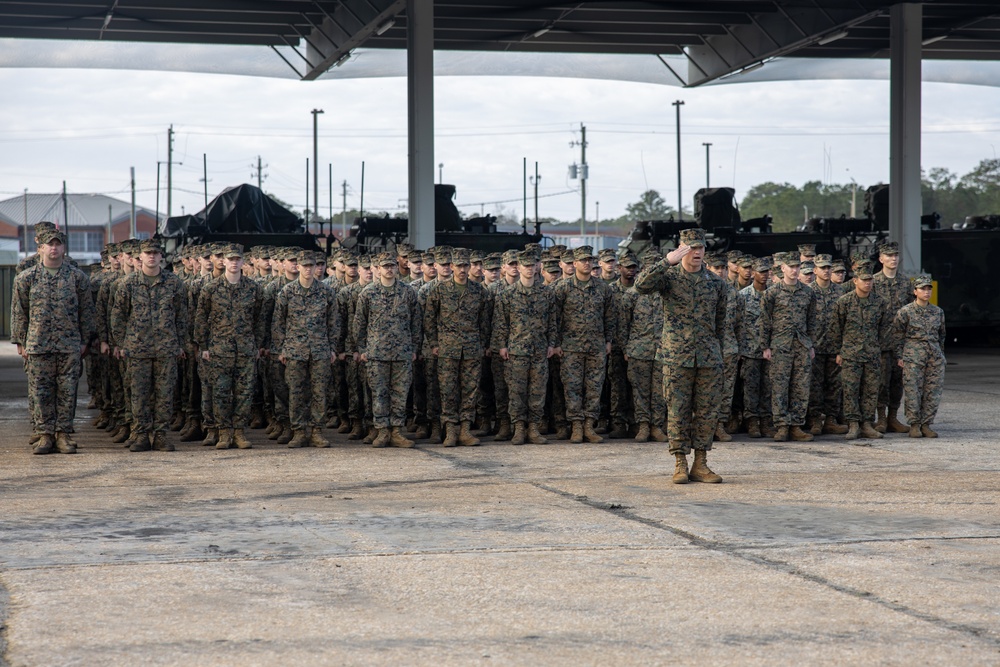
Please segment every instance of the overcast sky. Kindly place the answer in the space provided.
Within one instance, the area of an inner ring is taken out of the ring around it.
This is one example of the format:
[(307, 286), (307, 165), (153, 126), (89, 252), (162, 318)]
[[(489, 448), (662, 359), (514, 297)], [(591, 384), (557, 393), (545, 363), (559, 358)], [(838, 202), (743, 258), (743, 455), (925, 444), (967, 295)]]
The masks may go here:
[[(568, 180), (567, 166), (580, 159), (580, 124), (587, 125), (588, 217), (615, 218), (646, 189), (658, 189), (672, 206), (677, 203), (674, 99), (682, 99), (683, 201), (687, 207), (706, 179), (705, 142), (711, 142), (711, 185), (735, 187), (740, 199), (752, 185), (767, 181), (801, 184), (809, 180), (866, 185), (888, 180), (888, 81), (811, 81), (731, 84), (689, 90), (653, 84), (575, 79), (512, 77), (439, 77), (436, 81), (436, 163), (443, 163), (444, 181), (458, 186), (456, 202), (464, 213), (496, 213), (496, 201), (521, 215), (522, 159), (540, 163), (540, 215), (576, 221), (581, 213), (577, 181)], [(70, 192), (97, 192), (128, 199), (129, 166), (136, 167), (138, 204), (155, 209), (157, 161), (167, 161), (167, 127), (173, 123), (175, 135), (174, 215), (203, 208), (202, 155), (207, 153), (209, 197), (229, 186), (249, 182), (258, 154), (265, 164), (264, 189), (301, 209), (306, 200), (306, 159), (312, 155), (312, 108), (326, 110), (319, 118), (320, 205), (324, 215), (329, 209), (328, 164), (332, 164), (335, 213), (341, 209), (341, 182), (348, 181), (348, 208), (359, 206), (362, 160), (365, 164), (365, 209), (395, 211), (406, 205), (406, 80), (399, 78), (300, 81), (232, 75), (68, 69), (0, 69), (0, 88), (6, 92), (0, 111), (0, 197), (59, 190), (64, 179)], [(923, 106), (923, 165), (965, 173), (1000, 148), (1000, 90), (991, 87), (925, 82)], [(165, 165), (161, 181), (160, 210), (166, 210)], [(529, 217), (534, 214), (529, 184)]]

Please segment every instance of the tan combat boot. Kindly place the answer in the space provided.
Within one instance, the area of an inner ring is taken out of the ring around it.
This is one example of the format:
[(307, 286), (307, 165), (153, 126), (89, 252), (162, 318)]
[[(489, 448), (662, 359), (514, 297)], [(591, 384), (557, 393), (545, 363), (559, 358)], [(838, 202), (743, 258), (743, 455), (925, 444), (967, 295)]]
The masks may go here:
[(287, 446), (289, 448), (301, 448), (307, 446), (308, 440), (305, 430), (299, 430), (294, 430), (292, 438), (288, 441)]
[(293, 437), (293, 432), (289, 421), (283, 420), (281, 424), (281, 430), (275, 441), (280, 444), (286, 444), (290, 443)]
[(814, 415), (807, 418), (806, 426), (804, 430), (814, 436), (820, 435), (822, 433), (823, 423), (822, 415)]
[(930, 424), (922, 424), (921, 427), (921, 431), (924, 437), (929, 438), (937, 438), (938, 434), (930, 428)]
[(151, 450), (151, 445), (149, 439), (149, 434), (145, 432), (133, 432), (133, 438), (128, 448), (132, 452), (146, 452)]
[(406, 437), (403, 433), (402, 427), (395, 426), (391, 428), (389, 444), (394, 447), (401, 448), (412, 448), (414, 445), (414, 441)]
[(725, 426), (727, 433), (731, 435), (738, 433), (740, 429), (741, 423), (741, 419), (739, 414), (733, 413), (735, 414), (731, 414), (729, 419)]
[(345, 417), (345, 418), (341, 420), (337, 428), (337, 433), (344, 434), (352, 432), (352, 425), (349, 418)]
[(430, 425), (425, 423), (417, 424), (417, 428), (414, 433), (414, 439), (426, 439), (430, 437), (431, 430)]
[(786, 426), (779, 426), (775, 432), (773, 439), (774, 441), (778, 442), (789, 441), (789, 428)]
[(511, 445), (523, 445), (526, 439), (525, 424), (522, 420), (515, 423), (514, 432), (511, 441)]
[(750, 438), (759, 438), (763, 437), (761, 430), (760, 423), (760, 419), (756, 417), (751, 417), (748, 421), (747, 431)]
[(693, 481), (705, 483), (722, 483), (722, 478), (711, 470), (707, 465), (707, 450), (694, 450), (694, 460), (688, 477)]
[(668, 439), (666, 434), (658, 424), (653, 423), (650, 428), (650, 435), (653, 440), (660, 443), (667, 442)]
[(250, 428), (256, 430), (263, 428), (267, 423), (263, 411), (259, 406), (253, 409), (251, 421), (249, 425)]
[(583, 423), (580, 421), (573, 421), (571, 427), (570, 442), (576, 444), (583, 443)]
[(445, 437), (443, 441), (443, 447), (454, 447), (458, 445), (457, 434), (457, 424), (447, 423), (445, 425)]
[(500, 417), (500, 426), (498, 432), (494, 438), (495, 441), (506, 441), (510, 440), (513, 434), (512, 431), (512, 426), (510, 417), (505, 415)]
[(379, 429), (376, 429), (373, 425), (369, 424), (366, 435), (363, 439), (363, 444), (373, 444), (379, 434)]
[(252, 448), (251, 442), (246, 438), (243, 429), (234, 429), (233, 434), (233, 443), (240, 449), (248, 449)]
[(217, 449), (224, 450), (233, 446), (232, 434), (232, 430), (227, 428), (213, 429), (218, 432), (218, 439), (215, 448)]
[(911, 424), (908, 431), (908, 436), (912, 438), (922, 438), (923, 434), (920, 425), (916, 424)]
[(877, 411), (877, 420), (874, 427), (879, 433), (885, 433), (887, 430), (887, 417), (888, 407), (879, 407)]
[(363, 438), (365, 434), (363, 422), (360, 418), (353, 419), (352, 429), (348, 436), (348, 440), (353, 441), (359, 440)]
[(429, 439), (431, 443), (439, 444), (443, 442), (443, 428), (439, 418), (434, 418), (432, 421)]
[(887, 419), (887, 431), (895, 433), (908, 433), (909, 427), (899, 421), (897, 415), (898, 407), (897, 410), (890, 410)]
[(534, 423), (529, 423), (527, 427), (527, 441), (531, 444), (547, 444), (547, 439), (541, 435), (538, 425)]
[(675, 452), (675, 470), (672, 479), (672, 483), (677, 484), (685, 484), (689, 482), (688, 469), (686, 455), (681, 452)]
[(848, 433), (848, 427), (837, 423), (836, 419), (832, 416), (827, 416), (822, 429), (822, 434), (841, 435)]
[(67, 454), (75, 454), (77, 450), (76, 445), (68, 436), (65, 432), (57, 432), (55, 439), (55, 447), (60, 453)]
[(202, 440), (201, 445), (204, 446), (216, 446), (219, 441), (220, 435), (220, 429), (216, 428), (209, 428), (204, 439)]
[(570, 438), (570, 430), (566, 424), (562, 424), (557, 426), (554, 436), (554, 440), (566, 440)]
[(648, 422), (640, 422), (638, 430), (635, 439), (638, 442), (647, 442), (650, 437), (650, 428)]
[(265, 430), (265, 434), (269, 440), (275, 440), (279, 436), (281, 432), (281, 428), (280, 423), (276, 420), (272, 420), (268, 425)]
[(166, 441), (165, 436), (162, 432), (157, 432), (153, 434), (152, 449), (156, 451), (162, 451), (171, 452), (176, 450), (173, 444)]
[(845, 439), (849, 440), (858, 439), (860, 435), (860, 425), (858, 421), (850, 421), (849, 424), (848, 430), (846, 434)]
[(458, 443), (463, 446), (477, 446), (480, 444), (480, 440), (471, 433), (471, 421), (461, 421), (461, 429), (458, 436)]
[(330, 443), (322, 434), (322, 429), (318, 427), (312, 427), (309, 439), (309, 444), (316, 448), (326, 448), (330, 447)]
[(390, 432), (388, 428), (375, 428), (377, 434), (371, 443), (374, 448), (383, 448), (388, 446), (390, 441)]
[(131, 436), (131, 429), (129, 424), (122, 424), (117, 432), (112, 435), (111, 442), (118, 444), (124, 443)]
[(761, 431), (763, 436), (769, 438), (773, 438), (776, 434), (776, 430), (774, 426), (772, 417), (764, 417), (761, 421)]
[(182, 442), (192, 442), (199, 441), (204, 437), (205, 433), (203, 429), (201, 418), (194, 417), (190, 420), (192, 425), (190, 430), (186, 435), (182, 433), (180, 438)]
[(870, 422), (863, 422), (861, 426), (860, 434), (862, 438), (879, 439), (884, 437), (882, 433), (872, 426)]
[(599, 443), (603, 442), (603, 438), (594, 430), (594, 420), (589, 418), (584, 420), (583, 427), (583, 437), (590, 443)]
[(811, 433), (802, 430), (800, 426), (796, 425), (790, 427), (789, 432), (790, 439), (794, 441), (805, 442), (813, 441), (814, 437)]
[(39, 455), (43, 455), (51, 453), (55, 447), (55, 437), (51, 434), (45, 433), (41, 433), (39, 439), (32, 450), (32, 454)]
[(724, 422), (720, 421), (717, 426), (713, 435), (713, 440), (721, 442), (728, 442), (732, 441), (732, 437), (726, 431)]

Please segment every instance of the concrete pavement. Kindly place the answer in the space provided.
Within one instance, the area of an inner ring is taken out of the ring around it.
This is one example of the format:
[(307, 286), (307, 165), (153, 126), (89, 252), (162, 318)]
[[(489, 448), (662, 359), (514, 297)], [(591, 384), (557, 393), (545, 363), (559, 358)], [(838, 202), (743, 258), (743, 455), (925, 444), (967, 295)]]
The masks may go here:
[(456, 449), (373, 450), (334, 436), (331, 450), (286, 450), (253, 431), (254, 450), (222, 452), (185, 443), (174, 453), (129, 453), (89, 426), (91, 411), (79, 411), (79, 455), (30, 456), (24, 382), (18, 359), (5, 350), (0, 367), (0, 664), (12, 665), (673, 664), (1000, 664), (1000, 453), (997, 448), (1000, 356), (985, 352), (951, 354), (936, 441), (896, 435), (857, 446), (829, 436), (807, 444), (745, 439), (718, 446), (708, 461), (726, 480), (722, 485), (671, 485), (672, 461), (661, 444), (620, 441), (596, 445), (488, 446)]

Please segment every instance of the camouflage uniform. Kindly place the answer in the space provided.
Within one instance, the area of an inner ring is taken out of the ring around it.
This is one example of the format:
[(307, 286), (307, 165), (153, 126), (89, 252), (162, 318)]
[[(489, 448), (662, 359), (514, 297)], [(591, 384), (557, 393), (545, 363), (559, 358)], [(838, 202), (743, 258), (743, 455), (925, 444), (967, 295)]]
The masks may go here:
[(889, 336), (892, 318), (887, 305), (873, 290), (866, 298), (860, 298), (854, 290), (836, 300), (830, 325), (830, 343), (842, 360), (841, 369), (844, 417), (849, 422), (868, 422), (874, 420), (877, 406), (883, 341)]
[(365, 354), (368, 380), (372, 395), (373, 422), (377, 429), (401, 427), (405, 424), (406, 397), (412, 380), (412, 360), (420, 345), (422, 330), (421, 316), (414, 290), (397, 279), (393, 285), (386, 287), (377, 279), (361, 290), (355, 315), (354, 332), (359, 354)]
[(739, 292), (741, 311), (736, 330), (739, 342), (741, 361), (741, 374), (743, 385), (743, 393), (744, 417), (748, 419), (765, 419), (771, 416), (771, 388), (769, 368), (769, 362), (763, 358), (764, 345), (761, 336), (761, 303), (766, 291), (758, 291), (752, 284)]
[[(808, 414), (811, 419), (819, 419), (824, 415), (829, 418), (839, 418), (841, 408), (841, 367), (835, 362), (837, 351), (830, 342), (830, 321), (835, 303), (844, 294), (840, 286), (832, 283), (825, 288), (820, 286), (817, 280), (809, 286), (816, 294), (815, 308), (816, 328), (817, 334), (813, 341), (816, 353), (812, 365), (812, 374)], [(822, 265), (829, 260), (821, 255), (817, 261)]]
[[(898, 358), (895, 353), (898, 343), (891, 332), (882, 342), (883, 348), (881, 358), (880, 388), (877, 408), (881, 410), (888, 407), (890, 414), (895, 415), (902, 401), (903, 391), (902, 370), (898, 365)], [(904, 306), (914, 300), (911, 282), (902, 271), (898, 271), (894, 278), (888, 278), (882, 270), (874, 275), (872, 291), (885, 301), (892, 317)]]
[[(571, 423), (599, 418), (601, 393), (606, 367), (607, 346), (615, 336), (617, 321), (614, 298), (607, 283), (593, 277), (585, 282), (573, 277), (556, 284), (553, 293), (558, 326), (555, 346), (562, 349), (561, 371), (566, 403), (566, 416)], [(590, 253), (584, 246), (585, 253), (575, 253), (575, 259), (579, 260)]]
[(177, 369), (176, 358), (183, 352), (188, 321), (187, 293), (179, 278), (164, 270), (154, 277), (147, 276), (138, 268), (123, 280), (116, 295), (110, 318), (111, 327), (115, 341), (125, 352), (127, 381), (131, 388), (134, 431), (140, 434), (164, 434), (173, 409), (172, 402)]
[[(503, 421), (509, 414), (509, 390), (506, 380), (506, 362), (497, 355), (492, 355), (490, 363), (493, 382), (494, 402), (498, 420)], [(502, 276), (488, 287), (494, 308), (502, 293), (517, 283), (508, 283), (506, 277)], [(502, 257), (502, 264), (508, 264), (512, 261), (516, 261), (517, 253), (513, 251), (506, 251)]]
[(640, 294), (634, 287), (625, 292), (619, 310), (618, 338), (627, 361), (627, 372), (632, 391), (635, 421), (640, 424), (653, 424), (660, 426), (665, 422), (666, 410), (664, 395), (663, 363), (658, 354), (663, 330), (663, 314), (662, 299), (659, 293)]
[(273, 319), (277, 297), (281, 290), (292, 281), (287, 277), (281, 275), (269, 283), (265, 289), (262, 302), (261, 317), (264, 323), (265, 331), (264, 347), (269, 351), (265, 364), (268, 368), (269, 385), (272, 396), (272, 410), (275, 421), (289, 428), (289, 391), (285, 376), (285, 367), (278, 359), (280, 348), (275, 343), (273, 335)]
[(733, 397), (739, 365), (740, 355), (739, 343), (736, 334), (736, 328), (737, 320), (740, 315), (740, 304), (738, 288), (732, 283), (726, 282), (727, 294), (727, 316), (722, 347), (723, 361), (723, 386), (717, 421), (724, 423), (730, 419), (733, 403)]
[[(315, 429), (324, 426), (327, 400), (327, 393), (332, 371), (332, 356), (336, 354), (340, 323), (335, 290), (320, 281), (314, 281), (307, 289), (297, 280), (284, 286), (276, 297), (272, 325), (272, 347), (286, 359), (284, 376), (288, 389), (289, 420), (294, 431), (303, 431), (308, 427)], [(299, 271), (312, 270), (312, 266), (306, 263)], [(300, 253), (300, 264), (309, 261)]]
[(794, 285), (779, 284), (765, 292), (761, 302), (762, 345), (772, 353), (770, 369), (772, 416), (776, 427), (802, 426), (805, 422), (808, 405), (812, 364), (810, 354), (816, 334), (815, 291), (797, 281)]
[[(489, 344), (488, 335), (488, 308), (490, 301), (483, 286), (469, 280), (464, 286), (450, 279), (436, 284), (428, 291), (423, 312), (425, 346), (436, 350), (442, 419), (443, 423), (454, 424), (474, 421), (478, 387), (484, 353)], [(455, 252), (453, 263), (468, 263), (468, 256)]]
[(260, 312), (262, 301), (262, 291), (258, 282), (242, 276), (234, 285), (225, 278), (211, 282), (200, 293), (194, 328), (199, 337), (198, 346), (202, 352), (208, 351), (210, 355), (207, 365), (211, 378), (216, 427), (228, 429), (245, 429), (249, 423), (255, 383), (256, 361), (264, 340), (264, 327)]
[(14, 282), (11, 311), (11, 340), (22, 347), (28, 356), (26, 367), (29, 384), (30, 405), (35, 429), (44, 434), (72, 433), (77, 401), (77, 391), (81, 369), (81, 348), (96, 339), (96, 321), (89, 280), (83, 273), (65, 261), (50, 273), (40, 261), (18, 274)]
[(727, 313), (727, 295), (725, 282), (704, 268), (696, 272), (689, 272), (680, 264), (671, 266), (665, 258), (637, 277), (635, 288), (639, 294), (659, 293), (662, 299), (664, 327), (658, 357), (664, 364), (664, 392), (667, 403), (667, 425), (670, 454), (687, 454), (692, 450), (711, 450), (713, 435), (717, 427), (719, 406), (723, 385), (723, 360), (722, 353)]
[(338, 349), (346, 353), (345, 376), (348, 393), (347, 415), (353, 421), (357, 422), (364, 419), (364, 392), (362, 384), (363, 375), (360, 364), (353, 356), (357, 349), (356, 339), (354, 337), (354, 319), (360, 291), (364, 286), (357, 280), (337, 292), (337, 305), (340, 315), (341, 326), (340, 333), (341, 338), (337, 345)]
[[(903, 361), (904, 406), (907, 422), (912, 425), (932, 425), (939, 406), (944, 385), (945, 361), (943, 350), (946, 332), (943, 310), (932, 304), (922, 307), (913, 302), (901, 308), (895, 316), (893, 324), (893, 338), (896, 342), (895, 356)], [(920, 286), (922, 278), (918, 278), (914, 286)]]
[[(611, 421), (616, 431), (624, 434), (628, 429), (628, 425), (634, 422), (632, 411), (632, 402), (630, 394), (630, 386), (623, 347), (620, 343), (620, 336), (615, 335), (608, 361), (606, 383), (608, 387), (608, 410)], [(630, 287), (621, 282), (620, 276), (611, 281), (605, 280), (611, 290), (616, 316), (620, 314), (626, 292)]]
[(496, 356), (500, 349), (507, 349), (508, 359), (504, 365), (507, 376), (509, 414), (512, 423), (523, 422), (538, 424), (543, 420), (545, 396), (548, 379), (547, 351), (554, 346), (556, 335), (556, 321), (552, 291), (540, 285), (524, 286), (520, 281), (499, 295), (494, 310), (492, 347)]

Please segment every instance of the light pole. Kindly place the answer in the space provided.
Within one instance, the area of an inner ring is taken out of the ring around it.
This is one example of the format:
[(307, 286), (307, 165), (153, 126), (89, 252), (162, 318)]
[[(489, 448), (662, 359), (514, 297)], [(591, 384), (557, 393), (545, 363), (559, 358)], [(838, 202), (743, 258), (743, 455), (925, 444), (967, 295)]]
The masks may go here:
[(541, 177), (538, 173), (538, 163), (536, 160), (535, 165), (535, 175), (529, 179), (534, 189), (534, 220), (537, 226), (538, 222), (538, 191)]
[(706, 151), (706, 189), (710, 188), (710, 148), (712, 145), (712, 143), (705, 142), (704, 144)]
[(681, 191), (682, 184), (681, 171), (681, 132), (680, 107), (685, 104), (683, 100), (677, 100), (671, 104), (676, 108), (676, 134), (677, 152), (678, 208), (678, 220), (683, 222), (682, 192)]
[[(313, 109), (311, 112), (313, 116), (313, 191), (314, 219), (318, 218), (318, 138), (318, 115), (325, 112), (321, 109)], [(320, 234), (323, 234), (323, 226), (321, 221), (320, 226)]]
[(599, 201), (595, 201), (596, 212), (595, 217), (595, 237), (599, 238), (599, 226), (600, 220), (599, 209), (600, 205)]
[(443, 184), (443, 170), (444, 164), (439, 162), (438, 166), (439, 172), (439, 184)]

